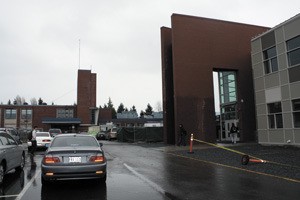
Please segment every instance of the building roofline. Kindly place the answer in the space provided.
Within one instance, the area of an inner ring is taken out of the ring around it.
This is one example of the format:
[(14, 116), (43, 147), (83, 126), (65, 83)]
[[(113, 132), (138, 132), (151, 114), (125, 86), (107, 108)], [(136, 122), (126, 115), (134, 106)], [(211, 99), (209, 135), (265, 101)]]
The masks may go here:
[(263, 26), (250, 24), (238, 22), (224, 20), (211, 18), (196, 16), (187, 15), (183, 14), (174, 13), (173, 12), (172, 17), (175, 16), (179, 16), (189, 18), (193, 18), (200, 19), (204, 20), (215, 21), (223, 23), (234, 24), (238, 25), (251, 26), (255, 27), (268, 28), (272, 28), (270, 27)]
[(269, 29), (269, 30), (262, 33), (258, 35), (251, 39), (251, 42), (267, 34), (272, 31), (273, 31), (279, 27), (280, 27), (288, 23), (293, 21), (298, 18), (300, 18), (300, 13), (299, 13), (294, 16), (288, 19), (277, 25), (272, 28)]

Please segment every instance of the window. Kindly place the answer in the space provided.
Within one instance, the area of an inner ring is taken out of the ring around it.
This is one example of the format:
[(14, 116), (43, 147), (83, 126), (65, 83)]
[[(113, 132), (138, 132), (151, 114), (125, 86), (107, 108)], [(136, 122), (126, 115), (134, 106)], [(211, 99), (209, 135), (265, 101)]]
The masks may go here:
[(297, 99), (292, 101), (293, 109), (294, 126), (296, 128), (300, 128), (300, 99)]
[(268, 115), (269, 127), (270, 129), (274, 129), (283, 128), (282, 112), (281, 103), (282, 102), (278, 102), (274, 103), (268, 104)]
[(73, 109), (69, 109), (68, 108), (64, 109), (57, 109), (57, 118), (73, 118), (74, 114), (74, 110)]
[(32, 110), (30, 109), (26, 110), (28, 109), (25, 109), (21, 110), (21, 119), (26, 119), (27, 120), (32, 118)]
[(230, 71), (226, 72), (219, 72), (219, 76), (220, 96), (220, 103), (223, 104), (231, 103), (236, 102), (237, 98), (236, 87), (236, 73), (233, 71)]
[(276, 47), (274, 47), (276, 46), (272, 47), (264, 51), (263, 50), (264, 62), (265, 74), (267, 74), (278, 71), (278, 67), (277, 56)]
[(298, 36), (294, 38), (289, 40), (286, 42), (287, 48), (288, 64), (290, 67), (293, 66), (300, 64), (300, 36)]
[(16, 109), (6, 109), (5, 112), (5, 119), (16, 119)]
[(91, 114), (91, 124), (95, 124), (95, 110), (90, 110)]

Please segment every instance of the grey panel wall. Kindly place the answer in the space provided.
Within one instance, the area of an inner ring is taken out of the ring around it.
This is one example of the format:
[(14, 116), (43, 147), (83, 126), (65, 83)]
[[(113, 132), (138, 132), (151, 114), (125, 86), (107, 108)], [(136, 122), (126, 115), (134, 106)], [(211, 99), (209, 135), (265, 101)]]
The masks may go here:
[(275, 35), (274, 31), (272, 31), (266, 34), (261, 37), (262, 49), (264, 50), (269, 48), (275, 45)]
[(258, 133), (258, 141), (261, 143), (269, 143), (269, 135), (267, 130), (259, 130)]
[(300, 82), (297, 82), (290, 85), (291, 96), (291, 100), (292, 99), (300, 98)]
[[(292, 104), (291, 100), (300, 98), (300, 83), (299, 79), (300, 75), (300, 67), (293, 68), (289, 68), (286, 45), (286, 41), (300, 35), (300, 14), (286, 21), (268, 32), (263, 34), (252, 40), (252, 49), (251, 54), (253, 75), (254, 79), (256, 107), (258, 140), (261, 144), (282, 144), (300, 145), (300, 129), (294, 128)], [(280, 87), (281, 91), (281, 100), (283, 121), (283, 128), (273, 129), (269, 129), (268, 124), (268, 113), (265, 94), (277, 87)], [(268, 74), (264, 74), (263, 55), (263, 51), (275, 45), (276, 46), (278, 66), (278, 71)], [(290, 144), (286, 142), (290, 140)]]
[(267, 88), (265, 89), (270, 88), (274, 87), (279, 86), (280, 82), (279, 81), (279, 73), (272, 73), (274, 74), (270, 74), (265, 77), (265, 86)]
[(299, 35), (300, 29), (300, 18), (298, 15), (298, 18), (296, 18), (291, 22), (287, 24), (284, 25), (285, 33), (284, 32), (285, 36), (285, 40), (288, 40), (298, 35)]
[(290, 100), (290, 96), (289, 85), (286, 85), (281, 87), (282, 96), (282, 100)]

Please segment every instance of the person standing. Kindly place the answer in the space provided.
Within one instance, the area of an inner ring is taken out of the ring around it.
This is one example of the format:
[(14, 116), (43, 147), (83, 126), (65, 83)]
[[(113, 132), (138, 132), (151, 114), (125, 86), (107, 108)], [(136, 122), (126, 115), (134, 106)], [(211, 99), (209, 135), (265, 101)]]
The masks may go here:
[(238, 126), (237, 128), (233, 122), (232, 125), (230, 129), (230, 134), (232, 143), (236, 144), (238, 130)]
[(31, 155), (34, 155), (35, 152), (37, 147), (36, 134), (37, 130), (37, 126), (34, 126), (34, 128), (32, 132), (31, 143), (31, 147), (30, 151)]
[(186, 146), (186, 137), (187, 133), (182, 124), (180, 124), (179, 127), (179, 135), (178, 133), (179, 139), (177, 145), (179, 146), (181, 145)]

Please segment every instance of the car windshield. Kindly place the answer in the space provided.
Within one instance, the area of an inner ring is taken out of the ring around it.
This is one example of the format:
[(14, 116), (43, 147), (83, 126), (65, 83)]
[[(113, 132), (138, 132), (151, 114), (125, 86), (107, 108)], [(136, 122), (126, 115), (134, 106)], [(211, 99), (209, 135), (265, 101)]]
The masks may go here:
[(36, 137), (50, 137), (49, 133), (43, 132), (37, 132), (36, 135)]
[(65, 137), (59, 137), (55, 138), (53, 142), (52, 143), (51, 147), (70, 147), (83, 146), (87, 146), (98, 147), (99, 145), (97, 141), (92, 137), (85, 137), (71, 136), (67, 136)]

